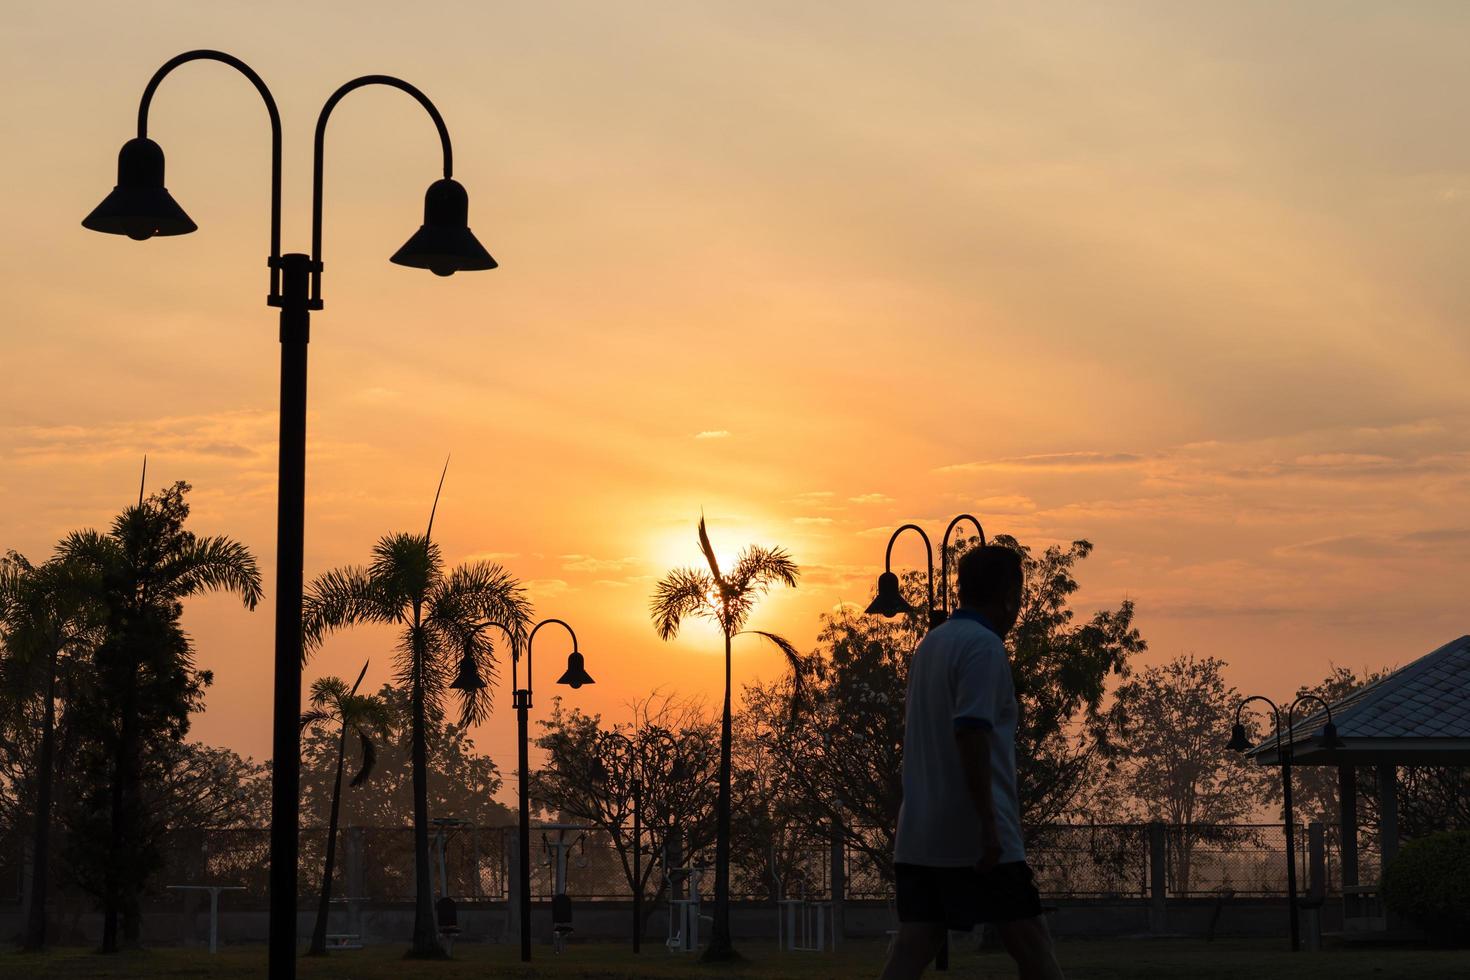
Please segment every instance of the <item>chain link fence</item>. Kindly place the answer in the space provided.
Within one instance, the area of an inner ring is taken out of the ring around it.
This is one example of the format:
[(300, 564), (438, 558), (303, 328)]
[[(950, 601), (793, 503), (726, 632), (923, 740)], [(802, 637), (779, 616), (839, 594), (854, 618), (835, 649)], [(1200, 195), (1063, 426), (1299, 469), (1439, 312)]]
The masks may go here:
[[(1031, 829), (1026, 852), (1043, 896), (1049, 899), (1143, 899), (1150, 895), (1152, 841), (1150, 824), (1050, 825)], [(1162, 827), (1168, 897), (1275, 897), (1287, 893), (1285, 830), (1280, 824)], [(150, 878), (148, 893), (155, 902), (183, 901), (168, 885), (224, 884), (244, 886), (232, 904), (263, 907), (267, 900), (269, 830), (249, 829), (174, 832), (163, 841), (164, 866)], [(769, 901), (779, 896), (823, 900), (832, 898), (833, 850), (825, 826), (788, 831), (763, 854), (737, 846), (731, 869), (731, 896), (738, 901)], [(432, 893), (472, 902), (504, 902), (511, 898), (516, 827), (459, 827), (435, 829), (428, 835)], [(569, 842), (565, 855), (566, 892), (575, 902), (630, 900), (631, 853), (623, 853), (608, 833), (596, 830), (562, 832), (531, 828), (531, 897), (543, 901), (554, 895), (557, 836)], [(333, 897), (378, 902), (411, 902), (415, 889), (413, 831), (406, 828), (342, 828), (334, 862)], [(847, 841), (840, 855), (844, 900), (885, 902), (893, 896), (886, 835), (877, 830), (848, 829), (864, 846)], [(326, 840), (325, 828), (307, 828), (301, 833), (298, 890), (303, 899), (319, 895)], [(0, 902), (20, 901), (25, 863), (24, 840), (12, 833), (0, 858)], [(1342, 867), (1339, 828), (1325, 827), (1325, 889), (1329, 895), (1341, 894)], [(679, 859), (679, 866), (702, 868), (697, 885), (706, 897), (713, 895), (713, 845)], [(644, 867), (653, 866), (645, 893), (651, 898), (665, 889), (669, 867), (665, 854), (644, 852)], [(1301, 827), (1294, 842), (1299, 890), (1305, 891), (1309, 881), (1308, 830)], [(1367, 834), (1359, 850), (1359, 882), (1376, 881), (1379, 860)], [(60, 867), (54, 883), (57, 898), (86, 899)]]

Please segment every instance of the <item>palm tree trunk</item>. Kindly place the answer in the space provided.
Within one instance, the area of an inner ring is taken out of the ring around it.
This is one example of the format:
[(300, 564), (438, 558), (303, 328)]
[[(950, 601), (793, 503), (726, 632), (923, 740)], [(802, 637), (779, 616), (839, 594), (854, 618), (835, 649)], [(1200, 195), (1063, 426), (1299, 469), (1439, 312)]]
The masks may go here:
[(412, 776), (414, 811), (414, 841), (416, 889), (413, 940), (409, 956), (423, 958), (443, 958), (445, 954), (438, 942), (433, 906), (428, 834), (427, 773), (422, 643), (418, 639), (419, 609), (415, 606), (415, 660), (411, 699)]
[(128, 731), (131, 726), (128, 717), (129, 711), (125, 710), (114, 758), (112, 780), (110, 788), (110, 828), (104, 873), (103, 928), (101, 953), (114, 953), (118, 952), (118, 929), (122, 887), (121, 867), (125, 818), (125, 809)]
[(42, 734), (37, 765), (36, 811), (33, 844), (33, 861), (29, 916), (23, 947), (26, 951), (38, 951), (44, 948), (46, 939), (50, 823), (52, 804), (54, 751), (56, 650), (53, 650), (50, 658), (46, 686)]
[(731, 960), (739, 957), (733, 947), (730, 933), (729, 900), (731, 817), (731, 765), (732, 743), (731, 682), (731, 635), (725, 634), (725, 688), (721, 729), (721, 749), (717, 803), (717, 828), (715, 882), (715, 911), (711, 939), (703, 957), (705, 961)]
[(344, 721), (339, 741), (339, 751), (329, 818), (328, 836), (326, 841), (324, 870), (319, 907), (307, 956), (326, 956), (326, 943), (338, 823), (342, 779), (344, 766), (348, 724)]

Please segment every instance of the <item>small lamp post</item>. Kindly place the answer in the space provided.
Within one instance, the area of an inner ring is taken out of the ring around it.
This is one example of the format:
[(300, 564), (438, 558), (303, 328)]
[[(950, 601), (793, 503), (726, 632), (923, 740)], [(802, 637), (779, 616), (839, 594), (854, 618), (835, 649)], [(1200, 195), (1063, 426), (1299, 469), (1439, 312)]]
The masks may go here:
[[(600, 736), (607, 741), (621, 743), (628, 757), (631, 773), (632, 814), (633, 822), (633, 924), (632, 939), (633, 953), (641, 953), (642, 912), (642, 891), (640, 879), (641, 870), (642, 802), (641, 755), (638, 744), (620, 732), (611, 729)], [(600, 775), (605, 783), (609, 780), (609, 775), (599, 762)]]
[(1293, 727), (1293, 713), (1303, 701), (1314, 701), (1321, 705), (1327, 716), (1321, 740), (1322, 747), (1331, 748), (1342, 746), (1332, 719), (1330, 706), (1318, 695), (1309, 693), (1298, 696), (1287, 708), (1284, 727), (1288, 735), (1288, 742), (1282, 744), (1283, 722), (1281, 709), (1266, 696), (1256, 695), (1245, 698), (1238, 704), (1231, 736), (1226, 748), (1242, 754), (1251, 748), (1245, 728), (1240, 719), (1244, 706), (1253, 701), (1261, 701), (1270, 707), (1275, 723), (1275, 741), (1278, 762), (1281, 767), (1283, 787), (1284, 831), (1287, 867), (1290, 943), (1293, 952), (1300, 950), (1299, 912), (1297, 902), (1296, 857), (1294, 846), (1294, 826), (1291, 770), (1292, 750), (1289, 738)]
[(312, 211), (312, 254), (280, 253), (282, 129), (274, 97), (259, 75), (241, 60), (221, 51), (202, 49), (176, 55), (157, 70), (144, 89), (138, 111), (136, 137), (124, 143), (118, 158), (118, 177), (114, 189), (81, 222), (88, 230), (125, 236), (136, 241), (191, 233), (198, 227), (164, 186), (164, 150), (148, 136), (149, 110), (157, 87), (177, 66), (202, 59), (223, 63), (243, 74), (261, 95), (269, 118), (272, 138), (268, 306), (279, 309), (281, 353), (273, 724), (273, 760), (269, 892), (269, 975), (280, 980), (295, 977), (300, 757), (299, 731), (302, 630), (307, 354), (310, 312), (321, 309), (323, 167), (325, 131), (332, 110), (346, 94), (367, 85), (385, 85), (406, 92), (424, 108), (436, 127), (442, 148), (443, 177), (428, 188), (423, 227), (389, 259), (396, 264), (429, 269), (437, 274), (496, 268), (496, 262), (468, 230), (466, 192), (453, 178), (453, 156), (448, 129), (434, 104), (411, 84), (386, 74), (362, 76), (340, 86), (322, 107), (315, 130)]
[(583, 656), (579, 649), (575, 632), (567, 623), (559, 619), (551, 618), (538, 622), (530, 632), (525, 644), (525, 688), (517, 687), (517, 666), (519, 657), (513, 657), (512, 680), (514, 706), (517, 712), (518, 738), (519, 831), (520, 921), (521, 961), (531, 961), (531, 924), (528, 769), (528, 712), (532, 704), (532, 653), (535, 636), (545, 625), (556, 624), (565, 629), (571, 637), (573, 649), (568, 656), (567, 668), (555, 683), (576, 689), (595, 682), (585, 669)]

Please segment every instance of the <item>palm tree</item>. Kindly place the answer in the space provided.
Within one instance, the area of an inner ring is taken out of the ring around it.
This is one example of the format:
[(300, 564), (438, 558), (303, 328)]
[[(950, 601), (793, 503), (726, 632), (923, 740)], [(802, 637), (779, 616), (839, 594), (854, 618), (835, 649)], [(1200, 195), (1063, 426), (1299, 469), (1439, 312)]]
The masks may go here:
[(667, 642), (677, 636), (683, 619), (693, 616), (713, 621), (723, 633), (725, 658), (725, 687), (722, 718), (717, 816), (715, 906), (713, 932), (703, 959), (711, 961), (737, 958), (731, 942), (729, 922), (732, 721), (731, 706), (731, 654), (733, 637), (748, 632), (768, 640), (785, 654), (794, 676), (793, 710), (801, 694), (801, 657), (789, 641), (773, 633), (743, 629), (756, 602), (775, 584), (795, 587), (800, 570), (783, 549), (750, 545), (740, 554), (730, 574), (721, 573), (702, 515), (698, 527), (698, 542), (710, 571), (683, 568), (672, 570), (657, 584), (650, 612), (658, 635)]
[(530, 605), (519, 582), (499, 564), (481, 561), (464, 564), (446, 573), (442, 553), (426, 534), (397, 533), (382, 537), (373, 548), (371, 564), (328, 571), (313, 582), (305, 596), (305, 650), (314, 651), (329, 633), (361, 623), (392, 624), (400, 629), (395, 661), (396, 681), (409, 688), (416, 886), (414, 932), (409, 957), (443, 958), (433, 915), (429, 855), (425, 718), (426, 705), (440, 710), (451, 686), (459, 692), (462, 725), (481, 722), (489, 713), (496, 670), (496, 654), (487, 623), (503, 624), (515, 637), (522, 637), (530, 620)]
[(146, 739), (182, 739), (207, 677), (194, 670), (192, 646), (180, 623), (183, 599), (209, 591), (238, 593), (247, 609), (253, 609), (263, 594), (254, 556), (241, 544), (224, 536), (198, 537), (183, 527), (190, 511), (185, 499), (190, 485), (180, 481), (124, 510), (105, 535), (94, 530), (72, 532), (58, 546), (57, 557), (78, 567), (99, 583), (98, 597), (106, 614), (103, 635), (93, 654), (94, 681), (87, 694), (98, 702), (87, 707), (88, 719), (111, 757), (107, 765), (110, 820), (103, 871), (103, 952), (116, 952), (118, 917), (122, 912), (126, 939), (136, 940), (139, 924), (137, 896), (147, 864), (138, 856), (149, 849), (143, 827), (145, 818), (139, 792), (141, 756)]
[(42, 725), (36, 763), (35, 809), (30, 904), (22, 945), (25, 950), (43, 950), (46, 939), (46, 909), (55, 760), (57, 675), (91, 650), (100, 639), (100, 618), (94, 583), (77, 564), (54, 558), (38, 567), (13, 550), (0, 559), (0, 640), (5, 654), (0, 663), (0, 692), (20, 710), (39, 693), (42, 700)]
[(361, 748), (361, 765), (348, 785), (353, 788), (363, 785), (370, 777), (376, 762), (376, 739), (390, 727), (388, 706), (380, 697), (373, 695), (358, 695), (357, 691), (369, 666), (366, 662), (350, 690), (341, 678), (324, 676), (313, 683), (310, 698), (312, 709), (302, 715), (302, 727), (335, 723), (339, 725), (337, 761), (330, 810), (323, 879), (318, 912), (307, 956), (321, 956), (326, 954), (327, 925), (329, 916), (342, 783), (347, 742), (349, 731), (357, 734)]

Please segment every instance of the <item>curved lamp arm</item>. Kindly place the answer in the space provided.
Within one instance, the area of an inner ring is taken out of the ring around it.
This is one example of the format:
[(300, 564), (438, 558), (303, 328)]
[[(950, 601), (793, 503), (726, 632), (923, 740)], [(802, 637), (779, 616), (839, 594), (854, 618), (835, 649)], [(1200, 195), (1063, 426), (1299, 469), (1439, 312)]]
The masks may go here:
[(512, 659), (512, 691), (516, 690), (517, 678), (516, 670), (519, 658), (519, 634), (509, 626), (498, 621), (488, 621), (481, 624), (481, 628), (498, 628), (505, 634), (511, 643)]
[(1293, 714), (1297, 706), (1304, 701), (1314, 701), (1321, 706), (1326, 714), (1326, 732), (1329, 740), (1335, 736), (1335, 725), (1333, 721), (1330, 706), (1323, 698), (1316, 694), (1308, 692), (1298, 696), (1287, 709), (1287, 726), (1289, 731), (1294, 730)]
[(526, 668), (525, 700), (528, 709), (531, 705), (532, 683), (532, 648), (535, 635), (543, 627), (550, 624), (560, 625), (568, 632), (572, 639), (573, 653), (579, 650), (575, 631), (565, 621), (554, 618), (550, 618), (541, 621), (532, 629), (525, 645), (525, 650), (527, 663)]
[(1281, 740), (1282, 732), (1282, 716), (1279, 707), (1267, 697), (1259, 695), (1254, 695), (1244, 699), (1237, 705), (1236, 724), (1240, 724), (1241, 712), (1247, 704), (1253, 701), (1260, 701), (1270, 706), (1276, 723), (1275, 728), (1275, 737), (1278, 754), (1278, 762), (1283, 761)]
[(444, 178), (453, 177), (453, 155), (449, 133), (440, 113), (430, 100), (416, 87), (396, 77), (384, 75), (367, 75), (352, 80), (339, 87), (324, 104), (317, 122), (314, 144), (312, 214), (312, 275), (311, 302), (313, 310), (321, 308), (320, 279), (322, 264), (322, 229), (324, 142), (327, 123), (333, 109), (349, 92), (368, 85), (381, 84), (402, 90), (418, 101), (428, 113), (437, 128), (442, 148)]
[(951, 611), (948, 596), (949, 577), (948, 573), (949, 563), (949, 555), (948, 550), (950, 537), (957, 526), (963, 521), (967, 520), (973, 523), (978, 532), (981, 546), (986, 544), (985, 532), (978, 518), (968, 514), (961, 514), (952, 519), (945, 531), (941, 544), (941, 609), (947, 614)]
[(272, 167), (270, 247), (269, 264), (271, 271), (271, 286), (268, 304), (275, 306), (280, 304), (280, 231), (282, 164), (282, 133), (279, 113), (273, 96), (261, 77), (243, 61), (227, 53), (209, 49), (197, 49), (175, 56), (157, 70), (146, 86), (139, 105), (137, 130), (139, 139), (148, 136), (148, 116), (154, 94), (162, 81), (172, 70), (188, 62), (199, 60), (210, 60), (220, 62), (236, 69), (252, 82), (264, 101), (270, 120), (272, 135)]
[(894, 546), (899, 536), (906, 530), (911, 530), (915, 532), (922, 538), (926, 551), (926, 560), (928, 595), (928, 603), (926, 611), (932, 618), (934, 607), (934, 582), (933, 551), (931, 542), (927, 534), (918, 525), (910, 523), (898, 527), (889, 539), (885, 554), (885, 572), (891, 572), (891, 557)]

